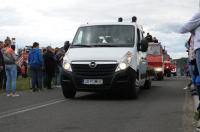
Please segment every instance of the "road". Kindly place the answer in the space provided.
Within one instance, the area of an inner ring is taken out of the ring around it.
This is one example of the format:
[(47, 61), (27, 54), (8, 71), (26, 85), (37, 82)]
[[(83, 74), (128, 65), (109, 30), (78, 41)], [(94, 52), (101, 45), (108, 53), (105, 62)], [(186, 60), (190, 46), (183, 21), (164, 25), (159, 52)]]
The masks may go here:
[(152, 89), (148, 90), (141, 90), (138, 100), (131, 100), (125, 99), (118, 94), (108, 94), (82, 93), (78, 93), (75, 99), (63, 99), (60, 87), (52, 90), (44, 90), (38, 93), (26, 92), (21, 92), (19, 97), (7, 97), (1, 94), (0, 97), (0, 132), (183, 132), (183, 117), (184, 113), (183, 108), (185, 101), (185, 92), (181, 89), (188, 83), (183, 79), (170, 79), (163, 81), (154, 81)]

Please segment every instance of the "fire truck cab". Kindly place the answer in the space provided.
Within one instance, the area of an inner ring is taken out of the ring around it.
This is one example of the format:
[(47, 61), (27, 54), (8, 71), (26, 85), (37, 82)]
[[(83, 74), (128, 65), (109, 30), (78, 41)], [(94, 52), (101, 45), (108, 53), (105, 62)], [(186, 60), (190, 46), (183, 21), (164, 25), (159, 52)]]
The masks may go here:
[(159, 80), (163, 80), (164, 76), (164, 68), (163, 53), (163, 49), (161, 43), (157, 43), (151, 42), (147, 45), (149, 45), (147, 54), (147, 58), (148, 66), (152, 68), (154, 71), (154, 73), (155, 79)]

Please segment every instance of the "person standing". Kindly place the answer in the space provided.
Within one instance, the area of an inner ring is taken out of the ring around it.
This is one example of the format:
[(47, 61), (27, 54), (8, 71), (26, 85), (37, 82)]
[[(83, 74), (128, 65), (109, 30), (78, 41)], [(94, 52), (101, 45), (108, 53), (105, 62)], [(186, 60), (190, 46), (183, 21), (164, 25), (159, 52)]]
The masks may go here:
[(1, 51), (3, 48), (3, 43), (4, 42), (0, 41), (0, 89), (3, 89), (4, 85), (5, 71), (5, 66), (2, 52)]
[(151, 34), (149, 33), (146, 34), (148, 35), (144, 38), (149, 42), (153, 42), (153, 39)]
[(46, 76), (46, 83), (47, 89), (52, 89), (51, 85), (53, 77), (54, 77), (55, 73), (56, 63), (56, 59), (55, 61), (53, 50), (51, 46), (48, 46), (47, 48), (47, 52), (43, 55), (44, 59), (45, 72)]
[(194, 94), (197, 94), (195, 93), (196, 89), (191, 89), (191, 87), (195, 87), (193, 85), (192, 79), (195, 75), (194, 74), (194, 68), (196, 64), (195, 56), (194, 51), (194, 47), (193, 49), (194, 45), (194, 43), (193, 39), (194, 41), (193, 37), (194, 38), (192, 34), (187, 42), (186, 40), (185, 48), (186, 47), (188, 54), (188, 58), (187, 63), (188, 67), (189, 75), (191, 79), (190, 81), (184, 89), (186, 90), (189, 89), (192, 91), (194, 91)]
[[(180, 28), (179, 32), (183, 34), (184, 33), (191, 33), (194, 37), (194, 47), (196, 62), (197, 69), (198, 71), (198, 76), (193, 80), (196, 82), (194, 82), (197, 88), (199, 96), (200, 96), (200, 11), (198, 11), (191, 19)], [(197, 129), (200, 130), (200, 103), (198, 107), (197, 106), (197, 110), (199, 117), (198, 115), (198, 120)]]
[[(16, 85), (17, 71), (17, 67), (15, 63), (17, 58), (16, 57), (16, 56), (12, 48), (10, 48), (10, 44), (5, 44), (5, 46), (2, 50), (5, 66), (5, 70), (7, 79), (6, 84), (6, 93), (8, 97), (12, 95), (14, 97), (19, 96), (16, 92)], [(12, 93), (11, 95), (10, 89), (12, 86)], [(11, 83), (11, 87), (10, 85)]]
[(65, 52), (64, 48), (59, 48), (61, 49), (57, 49), (54, 54), (54, 57), (56, 61), (56, 66), (55, 70), (56, 68), (55, 75), (55, 83), (53, 84), (57, 85), (60, 85), (60, 82), (61, 78), (60, 80), (61, 75), (62, 67), (63, 58), (65, 54)]
[(28, 63), (30, 71), (32, 82), (31, 80), (32, 88), (33, 92), (35, 92), (39, 90), (39, 89), (42, 90), (42, 71), (44, 63), (43, 60), (42, 54), (40, 49), (39, 48), (39, 44), (38, 42), (34, 42), (33, 45), (33, 47), (28, 56)]

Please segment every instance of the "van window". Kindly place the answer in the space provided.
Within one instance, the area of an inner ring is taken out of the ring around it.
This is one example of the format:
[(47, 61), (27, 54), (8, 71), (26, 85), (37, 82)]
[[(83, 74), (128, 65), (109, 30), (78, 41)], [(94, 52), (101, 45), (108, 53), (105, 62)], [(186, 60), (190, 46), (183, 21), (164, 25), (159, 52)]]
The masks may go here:
[(76, 34), (73, 42), (73, 46), (80, 45), (91, 46), (95, 46), (108, 47), (106, 46), (113, 47), (133, 47), (134, 45), (134, 26), (128, 25), (97, 25), (95, 26), (88, 26), (79, 28), (77, 33)]
[(79, 31), (76, 41), (75, 39), (75, 43), (80, 44), (81, 44), (82, 39), (83, 35), (83, 31), (79, 30)]

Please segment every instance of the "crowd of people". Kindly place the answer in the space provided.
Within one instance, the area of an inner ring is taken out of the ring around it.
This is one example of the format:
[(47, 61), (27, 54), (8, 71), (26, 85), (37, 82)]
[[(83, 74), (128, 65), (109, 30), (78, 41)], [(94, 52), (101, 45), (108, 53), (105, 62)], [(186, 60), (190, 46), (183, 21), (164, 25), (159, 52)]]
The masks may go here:
[[(20, 72), (22, 77), (24, 78), (29, 77), (30, 79), (30, 85), (33, 92), (41, 91), (43, 88), (52, 89), (52, 80), (54, 80), (54, 85), (59, 85), (60, 83), (60, 75), (62, 68), (62, 62), (64, 55), (67, 51), (69, 47), (69, 42), (67, 41), (65, 42), (63, 47), (53, 49), (50, 45), (45, 48), (40, 48), (40, 44), (38, 42), (34, 42), (32, 45), (30, 50), (26, 51), (25, 50), (19, 53), (18, 58), (15, 53), (15, 47), (9, 37), (7, 37), (5, 41), (0, 41), (0, 86), (3, 90), (4, 86), (6, 90), (6, 94), (9, 98), (10, 96), (15, 97), (20, 95), (16, 93), (16, 80), (19, 72)], [(24, 54), (26, 55), (27, 53), (27, 57), (23, 57), (23, 59), (22, 63), (19, 63), (19, 61)]]
[(151, 37), (153, 36), (149, 33), (148, 32), (145, 38), (148, 42), (151, 42), (158, 43), (158, 39), (155, 37)]

